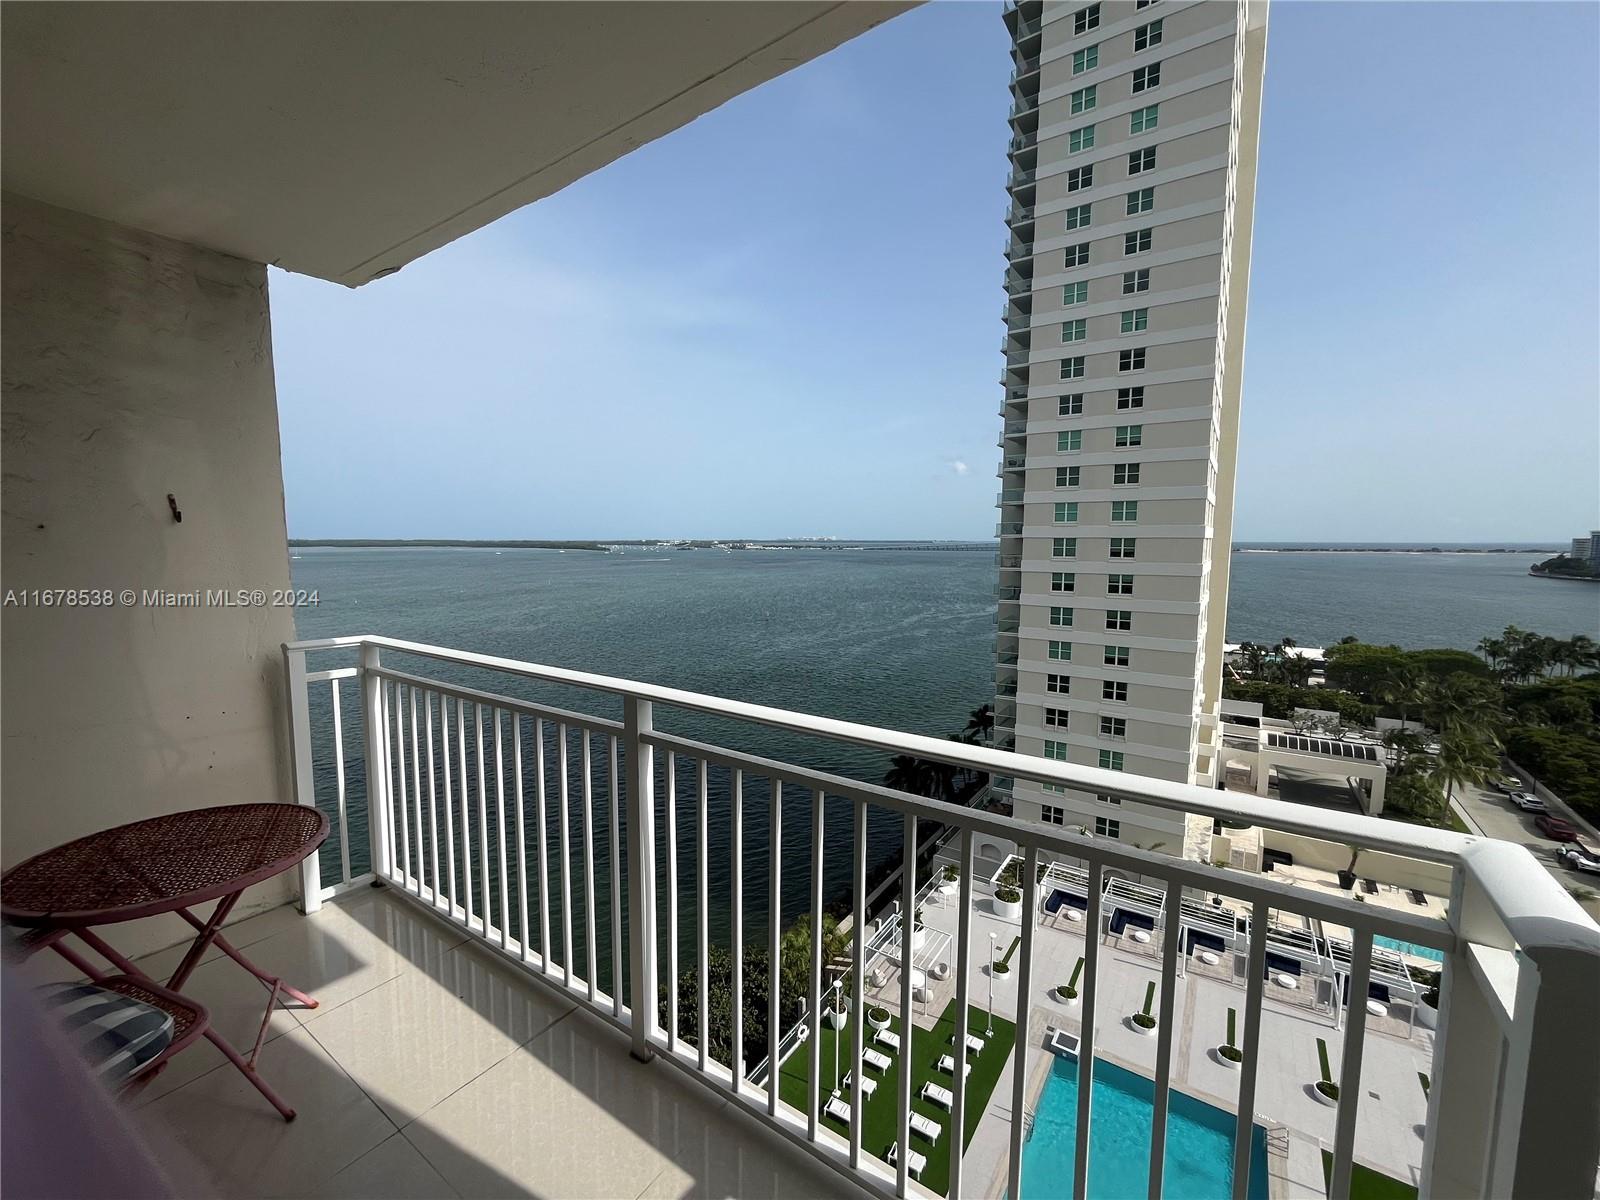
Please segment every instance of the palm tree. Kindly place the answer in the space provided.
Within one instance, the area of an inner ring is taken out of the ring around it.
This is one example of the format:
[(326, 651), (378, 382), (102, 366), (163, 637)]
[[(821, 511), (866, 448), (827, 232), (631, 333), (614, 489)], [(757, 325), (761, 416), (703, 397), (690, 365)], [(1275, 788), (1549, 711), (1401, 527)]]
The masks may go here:
[(1439, 731), (1443, 738), (1458, 732), (1481, 733), (1496, 744), (1505, 720), (1498, 694), (1480, 681), (1458, 674), (1434, 682), (1426, 689), (1423, 712), (1430, 725)]
[(994, 709), (992, 704), (985, 704), (972, 711), (964, 732), (968, 741), (986, 743), (992, 741), (994, 726)]
[(1374, 690), (1376, 697), (1380, 702), (1400, 708), (1402, 725), (1408, 721), (1410, 709), (1422, 703), (1426, 681), (1424, 675), (1414, 667), (1403, 666), (1396, 669), (1383, 679)]
[(1579, 634), (1568, 640), (1568, 646), (1570, 673), (1583, 668), (1600, 668), (1600, 644), (1587, 635)]
[(893, 789), (917, 795), (930, 795), (929, 786), (931, 778), (931, 764), (925, 760), (907, 755), (896, 755), (891, 761), (891, 766), (885, 777), (885, 785)]
[(1458, 728), (1442, 741), (1437, 759), (1436, 777), (1445, 784), (1445, 801), (1447, 805), (1453, 798), (1454, 788), (1459, 785), (1482, 785), (1499, 772), (1499, 743), (1493, 736), (1485, 732)]
[(1498, 673), (1501, 661), (1506, 657), (1508, 650), (1508, 644), (1504, 639), (1498, 638), (1486, 637), (1481, 639), (1476, 648), (1479, 653), (1483, 655), (1488, 662), (1492, 673)]

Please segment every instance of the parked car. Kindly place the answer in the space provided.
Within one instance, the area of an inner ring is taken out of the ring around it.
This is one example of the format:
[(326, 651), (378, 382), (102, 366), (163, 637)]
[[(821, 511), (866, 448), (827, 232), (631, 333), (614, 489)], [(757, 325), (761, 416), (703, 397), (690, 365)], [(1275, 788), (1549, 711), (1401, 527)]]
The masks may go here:
[(1600, 874), (1600, 859), (1592, 855), (1584, 848), (1577, 845), (1564, 845), (1556, 853), (1557, 858), (1569, 868), (1588, 873)]
[(1577, 830), (1569, 823), (1563, 819), (1546, 813), (1535, 817), (1535, 825), (1544, 835), (1558, 842), (1576, 842), (1578, 838)]
[(1546, 811), (1546, 806), (1543, 801), (1533, 794), (1522, 791), (1512, 791), (1507, 798), (1518, 807), (1525, 811), (1541, 813)]
[(1513, 776), (1505, 775), (1492, 780), (1492, 786), (1503, 793), (1512, 794), (1522, 791), (1525, 786), (1521, 780)]

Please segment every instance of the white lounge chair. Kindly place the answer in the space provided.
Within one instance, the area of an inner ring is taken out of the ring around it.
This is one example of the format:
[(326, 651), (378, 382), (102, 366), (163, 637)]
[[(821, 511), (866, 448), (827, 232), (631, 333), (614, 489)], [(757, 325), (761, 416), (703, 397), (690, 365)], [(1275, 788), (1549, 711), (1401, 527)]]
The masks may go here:
[(824, 1106), (824, 1113), (848, 1126), (852, 1119), (852, 1111), (850, 1105), (839, 1097), (829, 1097)]
[(910, 1127), (913, 1132), (918, 1134), (931, 1144), (936, 1143), (943, 1129), (941, 1124), (926, 1116), (913, 1112), (910, 1116)]
[[(969, 1033), (966, 1039), (966, 1046), (969, 1053), (981, 1053), (986, 1044), (986, 1040), (981, 1036)], [(956, 1036), (953, 1032), (947, 1040), (949, 1044), (954, 1045)]]
[(953, 1093), (943, 1086), (929, 1082), (924, 1084), (920, 1094), (921, 1098), (936, 1104), (948, 1110), (952, 1109), (954, 1100)]
[(875, 1040), (897, 1052), (901, 1049), (900, 1037), (898, 1033), (888, 1028), (877, 1030)]
[[(878, 1085), (878, 1081), (864, 1075), (860, 1082), (860, 1090), (862, 1094), (870, 1098)], [(852, 1089), (852, 1073), (846, 1073), (841, 1084), (846, 1089)]]
[(869, 1048), (864, 1048), (862, 1054), (863, 1061), (866, 1066), (881, 1072), (885, 1071), (892, 1065), (893, 1059), (879, 1051)]
[[(945, 1073), (953, 1075), (955, 1067), (955, 1061), (952, 1055), (947, 1054), (942, 1056), (938, 1061), (937, 1066), (939, 1070)], [(963, 1063), (964, 1069), (966, 1075), (970, 1075), (972, 1067), (971, 1063)]]
[[(922, 1171), (926, 1165), (926, 1156), (916, 1151), (911, 1150), (907, 1152), (908, 1173), (914, 1178), (919, 1178)], [(898, 1143), (890, 1145), (886, 1160), (891, 1167), (897, 1163), (898, 1155)]]

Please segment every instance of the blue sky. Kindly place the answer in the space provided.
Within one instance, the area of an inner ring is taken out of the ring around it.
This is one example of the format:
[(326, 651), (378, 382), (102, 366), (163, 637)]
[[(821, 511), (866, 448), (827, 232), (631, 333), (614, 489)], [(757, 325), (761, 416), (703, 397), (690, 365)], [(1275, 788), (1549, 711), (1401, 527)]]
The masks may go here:
[[(994, 533), (997, 454), (1009, 55), (997, 4), (937, 3), (908, 13), (510, 217), (358, 291), (274, 271), (271, 286), (289, 530), (299, 537), (753, 537), (982, 538)], [(1600, 191), (1598, 187), (1600, 7), (1590, 4), (1277, 3), (1271, 15), (1238, 485), (1236, 540), (1532, 540), (1569, 538), (1600, 519)]]

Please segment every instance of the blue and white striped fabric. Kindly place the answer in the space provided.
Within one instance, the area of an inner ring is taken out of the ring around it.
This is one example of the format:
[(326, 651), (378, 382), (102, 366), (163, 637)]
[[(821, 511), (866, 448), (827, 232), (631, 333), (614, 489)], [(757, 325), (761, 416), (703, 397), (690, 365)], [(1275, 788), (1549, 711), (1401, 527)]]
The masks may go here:
[(56, 1016), (68, 1038), (86, 1058), (91, 1070), (114, 1088), (165, 1050), (172, 1040), (175, 1026), (172, 1015), (143, 1001), (91, 984), (61, 983), (39, 988), (40, 999)]

